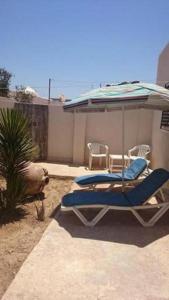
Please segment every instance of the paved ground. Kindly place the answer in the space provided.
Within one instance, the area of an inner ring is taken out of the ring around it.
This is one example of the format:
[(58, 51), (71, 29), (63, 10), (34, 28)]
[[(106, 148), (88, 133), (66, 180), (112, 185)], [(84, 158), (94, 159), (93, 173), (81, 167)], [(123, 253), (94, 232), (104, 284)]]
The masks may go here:
[[(143, 228), (130, 213), (114, 211), (107, 214), (96, 227), (92, 228), (84, 227), (73, 213), (66, 213), (62, 214), (58, 211), (40, 241), (26, 260), (2, 299), (5, 300), (96, 300), (169, 300), (169, 212), (152, 228)], [(71, 166), (44, 163), (43, 166), (48, 169), (50, 175), (67, 177), (68, 175), (73, 177), (87, 173), (84, 167), (75, 168)], [(89, 218), (91, 218), (93, 213), (86, 211)]]
[(106, 170), (88, 170), (88, 168), (83, 166), (79, 166), (70, 164), (62, 164), (50, 163), (43, 162), (37, 164), (40, 165), (47, 169), (49, 173), (50, 176), (55, 177), (62, 177), (67, 178), (65, 177), (74, 178), (77, 176), (86, 175), (96, 173), (104, 173), (108, 171)]
[(154, 228), (143, 228), (137, 222), (130, 213), (118, 212), (117, 211), (106, 215), (99, 225), (94, 228), (85, 228), (80, 222), (72, 213), (61, 214), (57, 213), (56, 218), (50, 224), (39, 243), (34, 249), (21, 268), (2, 300), (16, 300), (20, 299), (25, 300), (68, 300), (84, 299), (93, 300), (110, 300), (115, 299), (122, 300), (169, 300), (169, 212)]

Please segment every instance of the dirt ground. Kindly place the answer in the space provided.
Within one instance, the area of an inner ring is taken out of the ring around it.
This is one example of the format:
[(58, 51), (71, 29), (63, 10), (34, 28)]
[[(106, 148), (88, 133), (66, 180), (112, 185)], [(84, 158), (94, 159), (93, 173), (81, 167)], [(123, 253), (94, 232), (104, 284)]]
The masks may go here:
[(41, 201), (34, 201), (21, 206), (10, 220), (5, 220), (0, 215), (0, 299), (20, 268), (24, 261), (37, 243), (40, 239), (42, 235), (52, 218), (52, 213), (58, 205), (62, 196), (67, 193), (70, 189), (72, 181), (67, 179), (50, 179), (49, 184), (45, 187), (44, 191), (45, 197), (44, 203), (45, 211), (45, 220), (40, 222), (37, 218), (37, 207), (39, 212), (41, 209)]

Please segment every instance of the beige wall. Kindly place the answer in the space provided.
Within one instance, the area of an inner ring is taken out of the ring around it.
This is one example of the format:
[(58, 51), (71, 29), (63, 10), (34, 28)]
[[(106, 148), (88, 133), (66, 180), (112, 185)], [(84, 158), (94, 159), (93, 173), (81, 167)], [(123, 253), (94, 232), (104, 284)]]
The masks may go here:
[(86, 131), (86, 122), (87, 124), (86, 114), (82, 113), (75, 113), (74, 116), (74, 122), (73, 141), (73, 163), (78, 164), (83, 164), (84, 162), (85, 145)]
[[(155, 168), (160, 167), (167, 168), (169, 171), (169, 131), (162, 130), (160, 129), (161, 117), (161, 112), (159, 111), (155, 111), (153, 115), (153, 125), (152, 144), (153, 148), (152, 155), (153, 167)], [(168, 83), (169, 79), (169, 44), (166, 44), (168, 45), (164, 48), (159, 57), (157, 73), (157, 83), (162, 86), (164, 86), (167, 81)]]
[[(116, 154), (122, 153), (122, 111), (113, 111), (115, 112), (95, 113), (91, 113), (87, 115), (86, 135), (85, 148), (85, 161), (89, 160), (88, 159), (88, 151), (86, 146), (88, 142), (94, 141), (107, 144), (109, 147), (109, 152)], [(151, 144), (152, 124), (152, 115), (153, 117), (152, 111), (140, 109), (141, 110), (134, 110), (128, 111), (130, 110), (125, 111), (125, 152), (127, 153), (128, 149), (132, 147), (141, 143), (147, 144)]]
[[(101, 113), (69, 113), (63, 111), (62, 107), (54, 106), (49, 106), (49, 127), (48, 150), (48, 160), (54, 161), (71, 162), (78, 164), (83, 164), (88, 162), (88, 154), (87, 143), (93, 141), (108, 144), (111, 153), (121, 153), (122, 145), (121, 139), (122, 135), (121, 120), (122, 122), (122, 112), (118, 111)], [(149, 110), (134, 110), (125, 112), (125, 128), (126, 126), (125, 135), (126, 133), (125, 148), (126, 151), (133, 146), (142, 143), (151, 144), (152, 126), (152, 119), (153, 113)]]
[(49, 106), (48, 127), (48, 160), (51, 161), (72, 162), (73, 156), (73, 140), (74, 122), (74, 118), (73, 114), (63, 112), (63, 108), (62, 107), (50, 104)]

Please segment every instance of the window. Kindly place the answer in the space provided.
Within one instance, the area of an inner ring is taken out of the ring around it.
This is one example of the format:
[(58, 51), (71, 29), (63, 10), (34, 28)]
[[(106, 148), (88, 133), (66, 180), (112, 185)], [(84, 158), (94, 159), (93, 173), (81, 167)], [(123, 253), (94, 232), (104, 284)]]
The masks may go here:
[(164, 111), (162, 112), (161, 125), (161, 129), (168, 130), (169, 132), (169, 111)]
[(165, 83), (165, 88), (168, 89), (169, 89), (169, 82)]

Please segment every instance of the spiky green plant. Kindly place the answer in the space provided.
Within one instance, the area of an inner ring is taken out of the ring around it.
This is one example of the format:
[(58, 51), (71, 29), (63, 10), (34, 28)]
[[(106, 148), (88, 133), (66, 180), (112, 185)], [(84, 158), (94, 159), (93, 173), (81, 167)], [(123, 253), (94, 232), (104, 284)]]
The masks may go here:
[(7, 209), (12, 209), (16, 207), (23, 199), (24, 193), (26, 188), (24, 180), (24, 174), (26, 171), (28, 164), (32, 157), (35, 149), (32, 142), (29, 131), (28, 126), (28, 122), (26, 118), (19, 111), (12, 109), (0, 109), (0, 173), (6, 180), (6, 188), (5, 192), (1, 196), (1, 206)]

